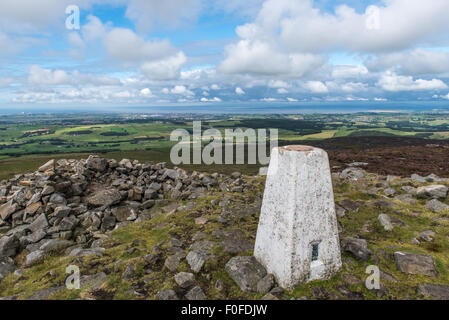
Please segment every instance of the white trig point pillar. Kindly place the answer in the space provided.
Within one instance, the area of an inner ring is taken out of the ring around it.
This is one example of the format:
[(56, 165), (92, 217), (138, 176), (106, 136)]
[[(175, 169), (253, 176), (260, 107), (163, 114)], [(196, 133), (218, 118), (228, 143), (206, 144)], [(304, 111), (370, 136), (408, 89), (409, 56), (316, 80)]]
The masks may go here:
[(324, 150), (308, 146), (286, 146), (273, 149), (269, 166), (258, 228), (254, 254), (257, 260), (267, 268), (268, 273), (272, 273), (281, 287), (291, 289), (298, 284), (319, 279), (327, 280), (341, 269), (341, 257), (332, 183), (328, 155)]

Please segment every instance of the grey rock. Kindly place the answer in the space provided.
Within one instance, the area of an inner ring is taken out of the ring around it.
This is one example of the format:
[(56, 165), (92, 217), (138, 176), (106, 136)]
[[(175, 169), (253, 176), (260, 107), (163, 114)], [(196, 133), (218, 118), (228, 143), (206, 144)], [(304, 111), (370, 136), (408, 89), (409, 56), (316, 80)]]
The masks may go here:
[(33, 233), (27, 236), (20, 238), (21, 243), (26, 246), (27, 245), (31, 243), (36, 243), (43, 239), (47, 234), (44, 230), (38, 230)]
[(202, 287), (196, 286), (195, 287), (188, 291), (188, 292), (185, 296), (186, 299), (189, 300), (197, 301), (198, 300), (206, 300), (206, 296), (201, 288)]
[(52, 296), (53, 295), (65, 289), (66, 288), (62, 286), (60, 287), (55, 287), (39, 290), (32, 294), (26, 299), (28, 300), (46, 300)]
[(185, 289), (190, 287), (194, 285), (195, 283), (195, 276), (191, 273), (183, 272), (179, 272), (181, 273), (176, 274), (174, 278), (176, 283), (182, 288)]
[(431, 230), (427, 230), (427, 231), (420, 232), (418, 235), (418, 240), (423, 241), (430, 242), (434, 241), (436, 234), (435, 232)]
[(269, 292), (273, 287), (275, 283), (275, 280), (273, 275), (272, 274), (268, 274), (257, 283), (257, 293), (261, 294), (265, 294)]
[(429, 185), (431, 186), (427, 186), (419, 187), (416, 192), (417, 197), (422, 198), (444, 199), (446, 198), (448, 192), (448, 188), (446, 186), (442, 185)]
[(47, 241), (39, 247), (39, 250), (41, 250), (47, 253), (48, 252), (58, 252), (63, 250), (75, 244), (72, 241), (55, 239), (50, 239), (52, 240)]
[(393, 188), (388, 188), (384, 190), (384, 194), (388, 196), (392, 196), (392, 195), (396, 194), (396, 190)]
[(55, 161), (53, 160), (49, 160), (49, 161), (40, 167), (39, 167), (38, 171), (40, 172), (44, 172), (50, 170), (54, 170), (55, 166)]
[(17, 268), (15, 264), (14, 260), (9, 257), (2, 257), (4, 258), (0, 258), (0, 281), (2, 280), (8, 275), (14, 272)]
[(102, 229), (105, 230), (109, 230), (113, 228), (116, 224), (116, 218), (113, 216), (106, 216), (108, 217), (104, 217), (102, 221)]
[(92, 275), (87, 275), (81, 276), (80, 281), (80, 286), (82, 290), (88, 288), (91, 290), (94, 290), (98, 289), (108, 280), (107, 275), (103, 272), (99, 272), (99, 273)]
[(34, 220), (32, 224), (29, 225), (28, 229), (33, 233), (39, 230), (42, 230), (48, 227), (49, 225), (46, 215), (43, 212), (39, 217)]
[(25, 266), (28, 267), (29, 267), (35, 264), (42, 262), (46, 256), (46, 252), (45, 252), (42, 250), (38, 250), (28, 254), (26, 257)]
[(54, 187), (50, 185), (46, 185), (43, 189), (41, 195), (42, 197), (45, 196), (49, 195), (55, 192), (55, 191)]
[(394, 256), (397, 268), (397, 269), (404, 273), (411, 274), (420, 274), (425, 275), (431, 277), (437, 277), (438, 274), (435, 268), (433, 257), (429, 255), (424, 255), (416, 254), (401, 252), (395, 252)]
[(127, 280), (128, 280), (132, 279), (135, 275), (135, 268), (133, 263), (130, 263), (125, 270), (122, 275), (122, 279)]
[(439, 213), (444, 210), (448, 210), (449, 208), (449, 206), (435, 199), (432, 200), (428, 201), (425, 206), (427, 208), (431, 211), (435, 213)]
[(179, 300), (179, 299), (175, 291), (173, 290), (162, 290), (157, 293), (157, 299), (160, 300)]
[(347, 180), (353, 181), (357, 181), (365, 178), (366, 176), (366, 171), (362, 169), (358, 168), (356, 168), (350, 167), (352, 168), (348, 168), (342, 171), (340, 175), (340, 178)]
[(73, 216), (69, 216), (62, 219), (59, 225), (59, 229), (62, 231), (71, 231), (75, 229), (79, 222), (79, 220)]
[(164, 265), (166, 268), (172, 272), (176, 272), (179, 266), (181, 259), (182, 258), (178, 255), (172, 255), (168, 257), (167, 258), (164, 263)]
[(103, 256), (104, 248), (94, 248), (86, 249), (80, 248), (76, 248), (72, 250), (68, 256), (69, 257), (78, 257), (95, 255), (100, 257)]
[(12, 235), (14, 236), (3, 236), (0, 240), (0, 258), (7, 257), (11, 257), (15, 256), (20, 246), (20, 244), (19, 240), (16, 236)]
[(92, 206), (95, 207), (105, 206), (106, 207), (116, 204), (121, 201), (121, 194), (115, 189), (110, 189), (108, 190), (102, 190), (98, 191), (87, 199), (87, 203)]
[(433, 299), (440, 300), (449, 300), (449, 286), (444, 285), (428, 284), (421, 284), (418, 286), (417, 293), (425, 297), (429, 297)]
[(412, 180), (416, 182), (422, 183), (426, 183), (428, 181), (425, 178), (417, 174), (412, 174), (411, 177)]
[(92, 170), (99, 172), (103, 172), (105, 171), (107, 166), (107, 162), (106, 159), (98, 157), (99, 156), (94, 156), (90, 155), (86, 162), (87, 167)]
[(186, 259), (191, 269), (196, 273), (198, 273), (202, 268), (204, 264), (207, 260), (209, 256), (198, 251), (190, 251), (187, 256)]
[(55, 208), (54, 213), (57, 218), (64, 218), (68, 216), (71, 213), (72, 209), (70, 207), (66, 206), (60, 206)]
[(226, 265), (225, 269), (229, 275), (236, 283), (242, 291), (247, 292), (255, 292), (257, 289), (257, 285), (261, 279), (263, 279), (267, 275), (265, 268), (252, 256), (238, 256), (230, 259)]
[(136, 209), (134, 209), (129, 206), (119, 206), (121, 207), (113, 208), (112, 211), (113, 214), (119, 222), (127, 221), (129, 217), (131, 217), (133, 214), (134, 216), (136, 215), (134, 211)]
[(342, 240), (342, 247), (343, 251), (351, 253), (351, 254), (359, 260), (364, 261), (365, 261), (369, 260), (372, 255), (372, 252), (368, 247), (367, 243), (365, 239), (360, 239), (350, 238), (348, 237)]
[(386, 231), (392, 231), (394, 227), (392, 223), (391, 218), (389, 215), (385, 214), (381, 214), (378, 216), (378, 220), (379, 222), (383, 227)]
[(11, 200), (10, 201), (0, 206), (0, 218), (5, 221), (6, 220), (15, 212), (18, 210), (18, 205)]
[(50, 197), (49, 202), (50, 204), (59, 205), (66, 205), (67, 203), (67, 201), (64, 196), (58, 193), (53, 193)]

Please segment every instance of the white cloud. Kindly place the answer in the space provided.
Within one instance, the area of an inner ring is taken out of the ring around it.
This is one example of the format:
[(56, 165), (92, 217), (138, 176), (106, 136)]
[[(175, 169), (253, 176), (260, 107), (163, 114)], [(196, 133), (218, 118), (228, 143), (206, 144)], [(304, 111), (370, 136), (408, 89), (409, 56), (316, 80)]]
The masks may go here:
[(299, 100), (294, 98), (288, 97), (287, 96), (287, 101), (292, 102), (298, 102)]
[(209, 99), (205, 97), (204, 97), (199, 100), (202, 102), (222, 102), (222, 99), (221, 99), (217, 97), (215, 97), (211, 99)]
[(355, 78), (361, 77), (367, 75), (369, 71), (366, 67), (362, 66), (354, 65), (341, 65), (337, 66), (334, 66), (332, 70), (331, 76), (338, 79)]
[(150, 79), (159, 80), (170, 80), (175, 79), (179, 77), (179, 72), (181, 68), (187, 60), (186, 55), (182, 52), (178, 52), (178, 54), (171, 56), (167, 58), (155, 61), (149, 62), (144, 63), (141, 67), (142, 72)]
[(320, 94), (328, 93), (329, 91), (327, 87), (323, 82), (319, 81), (309, 81), (303, 84), (304, 88), (311, 92), (311, 93)]
[(449, 72), (449, 53), (440, 51), (419, 49), (416, 49), (409, 52), (403, 52), (384, 54), (377, 56), (375, 59), (366, 61), (367, 66), (373, 71), (381, 71), (390, 69), (394, 69), (398, 72), (413, 75), (438, 74)]
[(110, 24), (103, 24), (101, 20), (97, 17), (90, 14), (87, 18), (87, 23), (86, 23), (81, 26), (81, 33), (84, 39), (88, 42), (96, 41), (99, 40), (103, 39), (106, 35), (111, 26)]
[(238, 87), (235, 89), (235, 93), (238, 95), (244, 95), (245, 93), (245, 92), (242, 88)]
[(115, 28), (109, 32), (104, 40), (104, 43), (107, 51), (110, 56), (126, 63), (143, 62), (162, 59), (175, 53), (176, 49), (172, 46), (168, 40), (159, 40), (147, 41), (129, 29), (123, 28)]
[(422, 79), (418, 79), (414, 80), (412, 76), (401, 76), (389, 71), (382, 75), (377, 84), (378, 86), (387, 91), (395, 92), (404, 91), (410, 91), (433, 90), (441, 90), (449, 88), (444, 82), (438, 79), (426, 80)]
[(305, 54), (299, 53), (287, 54), (276, 51), (269, 43), (263, 41), (257, 40), (252, 41), (248, 40), (242, 40), (235, 44), (226, 47), (226, 59), (220, 65), (218, 69), (226, 73), (243, 73), (269, 75), (281, 75), (299, 78), (324, 64), (324, 60), (321, 56), (312, 54)]
[(126, 16), (136, 22), (139, 29), (143, 31), (148, 31), (155, 28), (176, 28), (190, 22), (195, 21), (201, 9), (201, 0), (172, 0), (168, 1), (150, 0), (128, 0), (127, 5)]
[(149, 88), (145, 88), (140, 91), (140, 96), (148, 98), (149, 97), (154, 97), (154, 95), (153, 95), (151, 90)]
[(288, 92), (289, 91), (284, 88), (279, 88), (278, 90), (277, 88), (277, 93), (280, 94), (287, 94)]
[(192, 96), (195, 94), (184, 86), (182, 85), (178, 85), (174, 87), (170, 90), (170, 93), (175, 94), (188, 96)]
[(48, 69), (44, 69), (36, 65), (30, 67), (29, 75), (28, 79), (29, 83), (39, 85), (62, 85), (71, 83), (72, 80), (66, 72), (62, 70), (57, 70), (53, 71)]
[(260, 101), (265, 102), (275, 102), (279, 101), (279, 99), (271, 97), (268, 97), (260, 99)]
[(46, 85), (50, 86), (67, 85), (85, 85), (89, 84), (96, 85), (103, 85), (116, 86), (121, 84), (120, 80), (107, 76), (102, 75), (84, 74), (81, 73), (76, 70), (69, 74), (66, 71), (57, 69), (58, 70), (44, 69), (37, 65), (32, 65), (29, 70), (28, 81), (30, 84), (39, 86)]
[(270, 80), (268, 84), (268, 87), (273, 88), (288, 88), (289, 86), (290, 85), (286, 82), (281, 80)]

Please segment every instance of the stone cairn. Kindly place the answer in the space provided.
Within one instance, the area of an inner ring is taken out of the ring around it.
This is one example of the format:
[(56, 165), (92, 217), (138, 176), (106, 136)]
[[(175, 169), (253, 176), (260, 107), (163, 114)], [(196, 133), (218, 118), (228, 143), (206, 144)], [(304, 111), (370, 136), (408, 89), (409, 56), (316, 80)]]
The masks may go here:
[(268, 273), (272, 273), (281, 287), (290, 289), (298, 284), (318, 279), (328, 279), (341, 269), (341, 257), (338, 230), (330, 168), (327, 153), (320, 149), (307, 146), (287, 146), (273, 149), (268, 173), (257, 234), (254, 255), (261, 264), (266, 267)]
[(167, 169), (165, 163), (148, 162), (144, 164), (126, 159), (119, 162), (91, 155), (87, 160), (69, 160), (49, 161), (35, 172), (16, 176), (9, 180), (0, 182), (0, 231), (6, 232), (0, 239), (0, 259), (10, 259), (25, 249), (29, 252), (26, 261), (26, 266), (39, 262), (50, 252), (74, 247), (87, 248), (96, 248), (95, 242), (104, 239), (111, 230), (129, 223), (151, 218), (148, 210), (155, 205), (164, 205), (170, 199), (194, 199), (203, 192), (218, 185), (219, 174), (189, 173), (179, 168)]

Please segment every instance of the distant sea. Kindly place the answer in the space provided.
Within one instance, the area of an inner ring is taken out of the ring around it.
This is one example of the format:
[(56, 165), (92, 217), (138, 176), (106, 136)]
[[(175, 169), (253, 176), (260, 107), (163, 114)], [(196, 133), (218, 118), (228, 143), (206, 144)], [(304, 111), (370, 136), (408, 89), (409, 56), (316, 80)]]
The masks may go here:
[(449, 102), (440, 101), (430, 102), (365, 102), (308, 102), (286, 103), (240, 103), (230, 104), (226, 103), (208, 104), (184, 105), (125, 106), (94, 106), (90, 105), (70, 106), (46, 106), (42, 105), (5, 107), (0, 107), (0, 115), (25, 113), (30, 114), (57, 113), (137, 113), (147, 114), (176, 113), (180, 114), (185, 113), (212, 114), (307, 114), (316, 113), (320, 114), (333, 113), (388, 112), (400, 112), (404, 113), (413, 112), (449, 113)]

